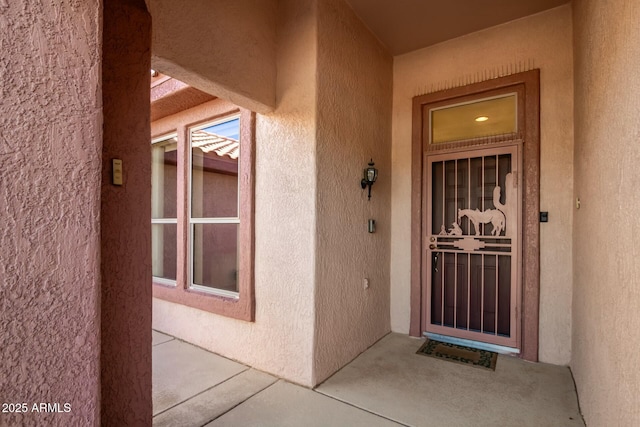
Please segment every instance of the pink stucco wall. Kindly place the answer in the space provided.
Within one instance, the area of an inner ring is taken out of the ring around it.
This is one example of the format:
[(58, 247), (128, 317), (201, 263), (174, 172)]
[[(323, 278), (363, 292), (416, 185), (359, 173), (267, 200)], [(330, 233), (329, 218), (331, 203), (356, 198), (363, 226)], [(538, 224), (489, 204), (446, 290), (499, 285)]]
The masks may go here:
[(172, 0), (146, 0), (154, 20), (153, 43), (153, 59), (154, 67), (164, 73), (188, 83), (192, 86), (258, 112), (265, 112), (274, 109), (276, 96), (276, 0), (189, 0), (187, 8), (184, 2)]
[[(0, 413), (0, 425), (96, 425), (99, 418), (99, 304), (100, 152), (102, 141), (101, 116), (101, 46), (102, 14), (100, 2), (48, 2), (28, 0), (17, 2), (0, 1), (0, 258), (0, 403), (27, 403), (29, 414)], [(32, 404), (43, 403), (70, 404), (69, 413), (34, 413)]]
[[(101, 222), (101, 424), (106, 426), (151, 425), (152, 404), (151, 395), (151, 258), (150, 244), (151, 190), (150, 184), (151, 164), (149, 111), (151, 20), (143, 0), (113, 0), (105, 3), (104, 16), (103, 78), (104, 142), (102, 154)], [(123, 159), (124, 186), (115, 186), (111, 184), (111, 158)]]
[[(390, 249), (391, 148), (392, 58), (343, 0), (329, 0), (318, 2), (317, 130), (316, 191), (317, 195), (315, 313), (314, 372), (315, 382), (321, 382), (366, 349), (390, 330), (389, 283)], [(373, 187), (371, 200), (367, 200), (367, 191), (361, 189), (362, 171), (372, 157), (379, 171), (379, 177)], [(376, 234), (367, 232), (367, 219), (376, 219)], [(369, 279), (369, 288), (365, 289), (363, 283), (365, 278)]]
[[(255, 266), (256, 314), (254, 323), (242, 322), (161, 300), (154, 300), (154, 327), (214, 351), (301, 384), (313, 386), (338, 369), (389, 331), (389, 246), (390, 208), (392, 59), (343, 1), (278, 1), (276, 106), (274, 112), (257, 115), (256, 146), (256, 245)], [(381, 171), (370, 203), (359, 185), (363, 168), (372, 156)], [(153, 124), (158, 132), (169, 131), (170, 116)], [(377, 234), (366, 233), (368, 218), (378, 220)], [(218, 78), (218, 70), (212, 68), (200, 77)], [(366, 291), (362, 285), (365, 277), (370, 279), (371, 287)]]
[(640, 426), (640, 371), (638, 367), (640, 342), (640, 247), (638, 243), (640, 224), (637, 213), (640, 209), (640, 170), (637, 166), (640, 162), (640, 86), (636, 73), (640, 66), (640, 3), (636, 1), (615, 1), (582, 0), (574, 2), (575, 102), (575, 198), (580, 198), (580, 209), (574, 209), (573, 240), (574, 244), (573, 349), (571, 364), (585, 421), (590, 426)]
[[(316, 0), (283, 0), (278, 4), (277, 49), (278, 65), (276, 107), (272, 113), (257, 115), (256, 125), (255, 266), (255, 322), (242, 321), (155, 298), (153, 304), (153, 324), (155, 328), (213, 351), (300, 384), (313, 386), (312, 371), (314, 320), (315, 205), (316, 61)], [(173, 116), (166, 117), (153, 123), (154, 135), (160, 135), (177, 128), (180, 123), (189, 123), (219, 114), (221, 101), (215, 100)], [(236, 31), (252, 31), (243, 27)], [(206, 75), (217, 76), (215, 70)]]

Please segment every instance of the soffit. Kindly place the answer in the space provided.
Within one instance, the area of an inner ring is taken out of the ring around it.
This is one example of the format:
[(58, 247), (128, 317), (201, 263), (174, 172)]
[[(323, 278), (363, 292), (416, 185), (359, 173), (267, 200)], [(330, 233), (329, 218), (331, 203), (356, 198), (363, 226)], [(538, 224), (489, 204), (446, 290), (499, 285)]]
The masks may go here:
[(196, 106), (216, 98), (215, 96), (206, 93), (192, 87), (181, 81), (162, 74), (151, 78), (151, 91), (150, 95), (151, 107), (151, 122), (159, 119)]
[(346, 0), (359, 17), (388, 49), (395, 56), (520, 18), (562, 5), (570, 0), (395, 0)]

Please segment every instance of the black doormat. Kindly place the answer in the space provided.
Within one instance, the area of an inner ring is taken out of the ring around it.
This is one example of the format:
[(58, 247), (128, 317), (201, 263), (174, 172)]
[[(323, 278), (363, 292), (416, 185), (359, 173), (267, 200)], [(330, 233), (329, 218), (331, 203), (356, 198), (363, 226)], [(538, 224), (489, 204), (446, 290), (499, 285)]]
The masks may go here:
[(419, 354), (463, 364), (496, 371), (495, 370), (497, 359), (497, 353), (489, 351), (483, 350), (427, 339), (417, 352)]

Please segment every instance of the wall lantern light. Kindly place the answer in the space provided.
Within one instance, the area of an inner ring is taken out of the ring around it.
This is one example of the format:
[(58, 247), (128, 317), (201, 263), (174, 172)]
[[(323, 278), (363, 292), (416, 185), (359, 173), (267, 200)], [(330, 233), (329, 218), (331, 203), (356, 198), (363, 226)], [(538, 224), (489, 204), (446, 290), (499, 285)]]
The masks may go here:
[(374, 167), (374, 163), (372, 158), (369, 163), (367, 168), (363, 172), (363, 178), (361, 184), (362, 189), (365, 189), (368, 185), (368, 198), (370, 201), (371, 195), (371, 187), (376, 180), (378, 175), (378, 170)]

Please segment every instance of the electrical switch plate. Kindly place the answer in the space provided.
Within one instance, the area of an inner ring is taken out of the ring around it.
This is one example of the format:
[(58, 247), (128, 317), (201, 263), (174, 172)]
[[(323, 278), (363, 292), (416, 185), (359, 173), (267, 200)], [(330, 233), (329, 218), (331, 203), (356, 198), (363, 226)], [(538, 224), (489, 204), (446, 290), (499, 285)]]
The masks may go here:
[(364, 289), (368, 289), (369, 287), (369, 279), (364, 277), (363, 282)]
[(548, 222), (548, 212), (540, 212), (540, 222), (544, 222), (544, 223)]
[(123, 167), (122, 160), (120, 159), (112, 159), (112, 179), (113, 185), (115, 185), (119, 186), (123, 185)]

